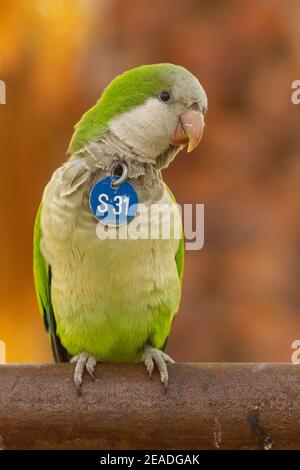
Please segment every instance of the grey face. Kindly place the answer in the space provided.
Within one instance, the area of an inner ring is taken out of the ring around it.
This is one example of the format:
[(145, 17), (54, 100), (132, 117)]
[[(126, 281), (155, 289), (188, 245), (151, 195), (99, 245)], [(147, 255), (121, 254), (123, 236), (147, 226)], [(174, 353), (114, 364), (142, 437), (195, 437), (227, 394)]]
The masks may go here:
[[(140, 105), (128, 112), (121, 114), (112, 120), (109, 127), (120, 140), (131, 147), (138, 153), (147, 159), (154, 160), (168, 149), (174, 141), (174, 135), (180, 124), (180, 118), (186, 111), (191, 110), (200, 115), (202, 120), (207, 108), (207, 97), (202, 87), (196, 78), (189, 72), (181, 67), (172, 66), (175, 67), (168, 74), (167, 84), (165, 89), (160, 91), (156, 96), (149, 97), (144, 104)], [(183, 139), (177, 144), (187, 143), (189, 139)]]
[(170, 75), (170, 85), (168, 90), (171, 94), (171, 98), (168, 102), (169, 106), (173, 108), (174, 112), (181, 113), (192, 107), (193, 109), (198, 110), (204, 114), (207, 109), (207, 97), (203, 88), (195, 76), (182, 67), (177, 67)]

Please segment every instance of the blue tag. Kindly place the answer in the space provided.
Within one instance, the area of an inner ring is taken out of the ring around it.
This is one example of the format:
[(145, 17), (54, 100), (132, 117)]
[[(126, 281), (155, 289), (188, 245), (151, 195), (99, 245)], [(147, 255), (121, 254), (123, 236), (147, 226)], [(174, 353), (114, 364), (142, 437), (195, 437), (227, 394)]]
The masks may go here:
[(113, 227), (125, 225), (131, 221), (137, 212), (138, 202), (138, 197), (135, 188), (127, 180), (117, 187), (112, 186), (112, 181), (119, 179), (119, 176), (109, 176), (95, 183), (90, 193), (90, 207), (93, 214), (101, 223)]

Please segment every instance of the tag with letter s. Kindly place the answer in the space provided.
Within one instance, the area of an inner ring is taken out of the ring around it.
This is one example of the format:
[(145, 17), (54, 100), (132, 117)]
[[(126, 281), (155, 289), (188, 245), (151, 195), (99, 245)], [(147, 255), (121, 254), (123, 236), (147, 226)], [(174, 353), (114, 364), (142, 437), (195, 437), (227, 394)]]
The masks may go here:
[(127, 180), (118, 186), (114, 187), (111, 183), (119, 178), (116, 176), (109, 176), (96, 182), (92, 188), (89, 199), (90, 207), (92, 213), (98, 221), (107, 226), (116, 227), (128, 224), (133, 219), (136, 214), (138, 205), (138, 197), (135, 188)]

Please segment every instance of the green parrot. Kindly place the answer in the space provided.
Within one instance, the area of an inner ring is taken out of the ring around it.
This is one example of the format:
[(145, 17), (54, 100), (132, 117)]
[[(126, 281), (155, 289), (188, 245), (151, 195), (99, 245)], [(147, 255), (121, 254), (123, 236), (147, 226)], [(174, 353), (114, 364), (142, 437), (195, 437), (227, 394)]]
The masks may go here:
[(79, 393), (85, 370), (92, 378), (96, 362), (143, 362), (150, 376), (155, 368), (159, 371), (161, 382), (166, 386), (168, 382), (167, 363), (175, 362), (163, 351), (175, 316), (179, 308), (184, 257), (184, 238), (164, 237), (141, 239), (134, 237), (125, 239), (104, 237), (112, 230), (120, 230), (97, 221), (91, 210), (89, 197), (94, 184), (113, 174), (120, 184), (128, 181), (137, 194), (138, 203), (149, 207), (155, 204), (171, 207), (176, 206), (175, 215), (172, 219), (172, 230), (179, 229), (183, 233), (180, 213), (171, 192), (163, 180), (161, 170), (166, 168), (180, 150), (187, 144), (190, 152), (198, 145), (203, 133), (207, 99), (204, 90), (195, 76), (181, 66), (170, 64), (145, 65), (129, 70), (118, 76), (108, 85), (95, 105), (83, 115), (76, 127), (68, 149), (70, 159), (55, 171), (45, 189), (35, 222), (34, 239), (34, 276), (38, 302), (51, 342), (55, 360), (59, 362), (75, 362), (74, 381)]

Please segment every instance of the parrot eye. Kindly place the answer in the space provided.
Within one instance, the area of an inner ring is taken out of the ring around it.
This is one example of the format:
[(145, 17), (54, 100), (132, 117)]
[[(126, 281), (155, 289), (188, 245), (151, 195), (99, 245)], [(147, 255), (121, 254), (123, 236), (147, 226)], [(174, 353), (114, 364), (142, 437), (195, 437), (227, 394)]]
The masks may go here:
[(199, 111), (200, 109), (200, 104), (198, 102), (194, 102), (191, 107), (191, 109), (193, 109), (195, 111)]
[(160, 97), (161, 101), (166, 102), (170, 100), (171, 96), (171, 94), (167, 91), (163, 91), (160, 93)]

